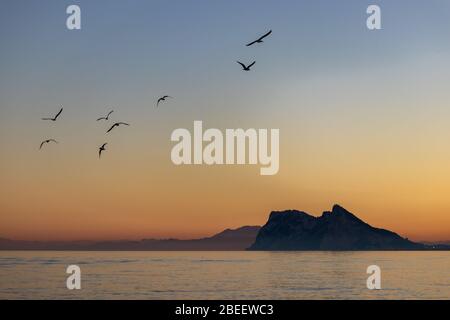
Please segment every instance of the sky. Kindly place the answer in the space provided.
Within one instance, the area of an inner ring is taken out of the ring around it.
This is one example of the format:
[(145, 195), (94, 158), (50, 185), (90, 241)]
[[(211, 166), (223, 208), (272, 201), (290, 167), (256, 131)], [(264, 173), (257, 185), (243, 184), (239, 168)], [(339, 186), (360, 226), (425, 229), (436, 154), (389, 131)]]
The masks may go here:
[[(371, 225), (392, 230), (413, 240), (450, 240), (450, 107), (450, 1), (360, 1), (268, 1), (264, 0), (190, 1), (110, 1), (3, 0), (0, 7), (0, 238), (51, 240), (97, 239), (190, 238), (210, 235), (227, 228), (265, 224), (271, 210), (298, 209), (318, 216), (337, 202)], [(193, 130), (193, 120), (202, 120), (205, 128), (276, 128), (280, 130), (280, 171), (274, 176), (260, 176), (259, 165), (175, 166), (170, 159), (172, 131), (178, 128)], [(381, 7), (382, 30), (369, 31), (366, 26), (366, 7), (375, 3)], [(81, 7), (81, 30), (67, 30), (66, 7), (75, 3)], [(246, 47), (247, 43), (270, 30), (274, 31), (263, 44)], [(62, 116), (55, 123), (39, 120), (57, 112), (64, 105)], [(113, 121), (124, 121), (132, 124), (104, 134)], [(167, 94), (175, 97), (155, 109), (156, 98)], [(241, 71), (237, 61), (256, 63), (250, 72)], [(40, 142), (48, 137), (60, 142), (38, 150)], [(113, 109), (109, 123), (95, 120)], [(107, 149), (99, 161), (97, 147), (106, 142)]]

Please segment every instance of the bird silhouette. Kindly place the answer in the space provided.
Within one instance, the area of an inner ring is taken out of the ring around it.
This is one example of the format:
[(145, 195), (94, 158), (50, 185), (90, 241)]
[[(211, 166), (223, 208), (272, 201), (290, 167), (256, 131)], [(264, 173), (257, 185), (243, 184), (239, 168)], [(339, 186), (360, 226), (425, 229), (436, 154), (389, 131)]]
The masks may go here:
[(129, 126), (129, 124), (124, 122), (117, 122), (113, 124), (107, 132), (107, 133), (109, 132), (116, 127), (118, 127), (120, 125), (125, 125)]
[(157, 101), (157, 108), (158, 106), (161, 101), (165, 101), (166, 98), (172, 98), (171, 96), (165, 95), (164, 96), (159, 98)]
[(108, 143), (104, 143), (100, 148), (99, 146), (99, 159), (101, 156), (102, 152), (106, 150), (105, 147), (107, 144)]
[(56, 121), (58, 117), (59, 117), (63, 110), (63, 107), (61, 107), (60, 111), (54, 116), (56, 117), (50, 118), (42, 118), (42, 120), (45, 120)]
[(97, 121), (102, 120), (109, 120), (110, 113), (111, 114), (115, 111), (111, 110), (105, 117), (101, 117), (97, 119)]
[(43, 140), (45, 141), (41, 142), (39, 149), (41, 149), (44, 144), (52, 142), (57, 143), (58, 143), (56, 140), (52, 139), (46, 139), (48, 140)]
[(264, 42), (262, 41), (265, 37), (269, 36), (272, 32), (272, 30), (271, 30), (256, 40), (247, 44), (246, 46), (250, 46), (256, 43), (260, 43)]
[(249, 65), (247, 66), (242, 63), (238, 61), (236, 62), (239, 63), (242, 67), (244, 71), (250, 71), (250, 68), (257, 62), (255, 61)]

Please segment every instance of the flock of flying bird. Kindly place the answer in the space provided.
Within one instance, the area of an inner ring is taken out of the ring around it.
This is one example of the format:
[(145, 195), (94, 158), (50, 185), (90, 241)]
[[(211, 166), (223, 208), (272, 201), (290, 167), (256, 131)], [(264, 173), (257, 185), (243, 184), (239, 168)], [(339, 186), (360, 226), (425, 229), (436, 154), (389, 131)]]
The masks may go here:
[[(267, 33), (258, 38), (258, 39), (251, 42), (246, 45), (246, 46), (250, 46), (256, 43), (263, 43), (263, 39), (270, 35), (272, 32), (272, 30), (269, 30)], [(241, 65), (243, 70), (246, 71), (250, 71), (250, 69), (256, 62), (257, 61), (253, 61), (251, 64), (247, 65), (246, 65), (239, 61), (236, 62)]]
[[(270, 29), (269, 31), (257, 39), (245, 45), (250, 46), (256, 43), (263, 43), (263, 39), (270, 35), (273, 32)], [(62, 105), (61, 108), (55, 116), (51, 118), (50, 117), (42, 118), (42, 120), (55, 122), (59, 117), (63, 111)], [(116, 122), (105, 132), (108, 133), (115, 128), (121, 126), (121, 125), (130, 126), (130, 124), (123, 122)], [(254, 61), (248, 65), (246, 65), (238, 60), (237, 63), (241, 65), (243, 71), (250, 71), (250, 68), (257, 62)], [(59, 142), (54, 139), (47, 139), (42, 141), (39, 148), (40, 150), (46, 144), (51, 143), (49, 142), (55, 143)], [(174, 98), (168, 95), (165, 95), (157, 99), (156, 107), (158, 107), (160, 103), (166, 101), (167, 98)], [(111, 109), (106, 116), (101, 117), (96, 120), (101, 122), (101, 120), (108, 121), (110, 115), (115, 111)], [(109, 143), (103, 143), (98, 149), (98, 154), (100, 159), (102, 152), (106, 150), (105, 146)]]

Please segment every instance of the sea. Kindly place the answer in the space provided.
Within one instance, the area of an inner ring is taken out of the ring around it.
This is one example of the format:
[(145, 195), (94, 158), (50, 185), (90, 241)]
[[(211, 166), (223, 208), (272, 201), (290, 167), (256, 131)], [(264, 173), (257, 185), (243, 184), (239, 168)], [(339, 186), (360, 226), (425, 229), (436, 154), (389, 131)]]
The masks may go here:
[[(424, 251), (316, 252), (252, 252), (244, 251), (222, 252), (175, 252), (141, 251), (137, 252), (117, 251), (0, 251), (0, 299), (214, 299), (391, 299), (450, 299), (450, 251)], [(71, 265), (79, 265), (81, 289), (68, 290), (66, 283), (69, 276), (66, 268)], [(367, 268), (373, 265), (380, 267), (380, 289), (367, 289), (367, 279), (372, 275), (367, 273)]]

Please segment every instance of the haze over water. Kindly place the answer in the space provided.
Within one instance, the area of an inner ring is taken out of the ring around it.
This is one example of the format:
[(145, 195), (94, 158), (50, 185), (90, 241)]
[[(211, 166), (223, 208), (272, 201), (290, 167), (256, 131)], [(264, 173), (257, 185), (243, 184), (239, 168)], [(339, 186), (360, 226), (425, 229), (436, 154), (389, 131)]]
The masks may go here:
[[(0, 299), (450, 299), (450, 252), (223, 252), (36, 252), (13, 252), (1, 251), (0, 256)], [(66, 267), (71, 264), (80, 265), (82, 275), (81, 290), (66, 290)], [(366, 267), (373, 264), (381, 266), (381, 290), (367, 290), (366, 285)]]

